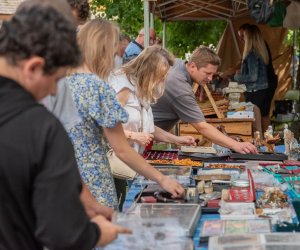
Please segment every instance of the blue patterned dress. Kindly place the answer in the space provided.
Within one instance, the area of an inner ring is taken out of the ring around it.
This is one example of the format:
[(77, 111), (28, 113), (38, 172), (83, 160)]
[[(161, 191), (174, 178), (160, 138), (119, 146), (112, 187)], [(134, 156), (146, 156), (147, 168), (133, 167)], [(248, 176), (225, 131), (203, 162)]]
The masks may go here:
[(77, 73), (66, 78), (70, 87), (74, 101), (82, 121), (77, 124), (68, 131), (70, 137), (73, 143), (77, 161), (82, 178), (97, 201), (110, 207), (114, 207), (117, 203), (116, 194), (110, 167), (106, 156), (107, 148), (107, 142), (104, 137), (103, 127), (110, 128), (115, 127), (118, 123), (127, 121), (128, 115), (117, 100), (115, 91), (105, 82), (95, 75), (90, 73)]

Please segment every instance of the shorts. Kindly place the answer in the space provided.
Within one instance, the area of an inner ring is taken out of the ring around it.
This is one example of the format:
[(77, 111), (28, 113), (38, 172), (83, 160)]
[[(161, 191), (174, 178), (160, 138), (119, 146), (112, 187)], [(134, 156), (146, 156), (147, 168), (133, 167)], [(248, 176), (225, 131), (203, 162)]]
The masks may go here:
[[(271, 103), (272, 100), (270, 94), (268, 87), (267, 89), (259, 90), (255, 92), (245, 92), (245, 98), (247, 102), (251, 102), (257, 106), (258, 106), (261, 112), (261, 116), (268, 116), (269, 114)], [(272, 99), (274, 94), (274, 92), (272, 95)]]

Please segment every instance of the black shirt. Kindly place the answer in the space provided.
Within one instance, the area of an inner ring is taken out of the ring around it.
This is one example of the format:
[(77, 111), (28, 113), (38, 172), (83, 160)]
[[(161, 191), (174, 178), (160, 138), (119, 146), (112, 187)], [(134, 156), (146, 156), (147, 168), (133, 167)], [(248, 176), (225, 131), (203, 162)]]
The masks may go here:
[(15, 82), (0, 76), (0, 249), (13, 250), (27, 250), (43, 249), (43, 245), (51, 249), (90, 249), (95, 246), (100, 234), (98, 226), (90, 222), (79, 199), (81, 188), (80, 176), (77, 167), (72, 145), (64, 129), (58, 120), (41, 105), (37, 103), (31, 95)]

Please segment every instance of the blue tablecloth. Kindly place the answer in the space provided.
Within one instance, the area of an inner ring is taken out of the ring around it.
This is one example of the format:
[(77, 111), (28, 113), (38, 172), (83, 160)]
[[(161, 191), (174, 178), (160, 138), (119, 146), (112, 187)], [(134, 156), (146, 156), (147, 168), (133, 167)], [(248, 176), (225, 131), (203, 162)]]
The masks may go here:
[[(208, 245), (204, 243), (200, 244), (200, 235), (201, 231), (204, 221), (209, 220), (216, 220), (220, 219), (220, 215), (218, 214), (202, 214), (194, 234), (193, 240), (194, 244), (194, 248), (197, 250), (206, 250), (208, 247)], [(123, 206), (123, 212), (124, 212), (131, 206), (134, 201), (134, 199), (138, 193), (142, 190), (143, 186), (140, 184), (136, 182), (134, 182), (131, 186), (128, 193), (127, 193), (125, 202)], [(284, 151), (284, 145), (280, 145), (275, 147), (276, 152), (279, 153), (283, 153)], [(288, 195), (292, 198), (294, 198), (292, 192), (288, 192)]]
[[(219, 214), (202, 214), (194, 234), (193, 240), (195, 249), (198, 250), (202, 250), (207, 249), (207, 244), (204, 244), (200, 245), (199, 242), (202, 225), (203, 225), (204, 221), (209, 220), (215, 220), (220, 219), (220, 218)], [(126, 212), (132, 204), (134, 201), (134, 199), (139, 192), (143, 189), (143, 186), (139, 184), (134, 182), (131, 187), (128, 193), (127, 194), (124, 205), (123, 206), (123, 212)]]
[[(209, 246), (205, 243), (201, 243), (200, 245), (200, 235), (201, 231), (204, 221), (211, 220), (216, 220), (220, 219), (220, 215), (218, 214), (202, 214), (194, 234), (193, 241), (195, 250), (206, 250)], [(123, 213), (127, 211), (134, 201), (134, 199), (139, 192), (143, 189), (143, 186), (139, 184), (134, 182), (131, 187), (128, 193), (127, 194), (125, 202), (123, 208)], [(289, 196), (289, 197), (293, 199), (293, 195), (291, 191), (286, 192)], [(298, 223), (297, 219), (295, 217), (293, 223)], [(259, 193), (257, 191), (257, 197), (259, 197)]]

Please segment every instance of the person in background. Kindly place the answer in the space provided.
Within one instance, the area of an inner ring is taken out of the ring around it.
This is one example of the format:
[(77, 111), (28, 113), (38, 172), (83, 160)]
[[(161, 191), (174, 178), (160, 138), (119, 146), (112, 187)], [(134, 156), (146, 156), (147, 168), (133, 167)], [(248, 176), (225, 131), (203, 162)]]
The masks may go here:
[[(144, 28), (142, 28), (139, 32), (139, 33), (135, 40), (132, 40), (129, 44), (126, 49), (123, 57), (124, 59), (124, 63), (125, 63), (133, 59), (139, 55), (144, 48), (144, 41), (145, 37)], [(154, 43), (156, 39), (156, 33), (154, 29), (150, 28), (149, 31), (149, 44), (151, 47)]]
[(64, 129), (58, 120), (41, 105), (36, 101), (49, 94), (55, 94), (57, 80), (64, 76), (68, 67), (75, 66), (80, 62), (80, 53), (76, 40), (76, 28), (58, 9), (68, 9), (65, 1), (28, 1), (22, 3), (10, 21), (4, 21), (0, 31), (0, 180), (0, 249), (12, 250), (17, 249), (31, 250), (54, 249), (90, 249), (96, 246), (103, 246), (114, 240), (118, 233), (128, 233), (129, 229), (114, 225), (101, 216), (96, 216), (90, 221), (80, 201), (81, 183), (72, 145)]
[(82, 25), (85, 23), (89, 16), (90, 10), (90, 8), (88, 0), (67, 0), (67, 1), (71, 7), (72, 13), (75, 18), (76, 18), (77, 26)]
[[(272, 59), (271, 51), (267, 42), (264, 40), (267, 51), (268, 52), (269, 62), (267, 65), (268, 88), (268, 93), (265, 97), (265, 109), (269, 112), (265, 112), (265, 114), (262, 114), (261, 123), (262, 121), (262, 131), (266, 130), (270, 124), (270, 118), (269, 116), (271, 104), (276, 90), (278, 85), (278, 78), (276, 74), (273, 66)], [(253, 29), (257, 29), (257, 32), (259, 36), (263, 39), (261, 32), (257, 26), (256, 25), (251, 25), (247, 23), (246, 23), (242, 25), (241, 25), (238, 31), (238, 34), (242, 42), (246, 41), (245, 40), (244, 35), (246, 30), (250, 28), (253, 26)]]
[[(270, 119), (269, 114), (271, 105), (276, 89), (278, 85), (278, 78), (275, 72), (272, 61), (272, 57), (270, 49), (268, 43), (264, 40), (268, 54), (269, 58), (269, 62), (267, 65), (268, 88), (267, 94), (265, 97), (265, 110), (268, 110), (265, 115), (262, 115), (260, 110), (255, 104), (254, 106), (255, 120), (255, 126), (262, 136), (262, 132), (266, 130), (270, 124)], [(244, 23), (239, 27), (238, 31), (238, 35), (240, 40), (244, 46), (245, 40), (245, 31), (250, 29), (253, 25), (254, 29), (258, 29), (258, 34), (262, 37), (261, 32), (257, 26), (248, 23)], [(232, 68), (225, 71), (222, 77), (226, 79), (231, 78), (236, 74), (240, 72), (242, 62), (239, 62), (236, 66)]]
[(174, 66), (170, 68), (165, 81), (165, 90), (163, 96), (158, 99), (157, 103), (152, 105), (152, 109), (154, 117), (154, 121), (155, 125), (167, 131), (173, 128), (174, 126), (179, 120), (190, 123), (197, 131), (214, 143), (231, 149), (239, 153), (257, 153), (255, 146), (247, 142), (238, 142), (223, 134), (214, 127), (206, 122), (204, 117), (197, 102), (191, 85), (195, 82), (201, 85), (207, 84), (211, 81), (213, 76), (217, 71), (217, 69), (220, 64), (220, 59), (214, 51), (204, 46), (199, 46), (192, 54), (188, 62), (176, 58)]
[[(40, 101), (44, 106), (58, 118), (63, 125), (67, 131), (76, 124), (81, 121), (80, 117), (72, 97), (70, 89), (67, 83), (66, 78), (63, 78), (58, 81), (58, 85), (57, 90), (55, 95), (49, 95)], [(87, 186), (82, 182), (83, 187), (81, 194), (81, 201), (84, 205), (87, 213), (91, 218), (98, 214), (105, 216), (109, 221), (112, 217), (113, 211), (114, 210), (97, 202), (90, 192)], [(87, 20), (89, 16), (89, 5), (88, 0), (67, 0), (68, 6), (72, 10), (72, 14), (71, 18), (73, 22), (74, 20), (78, 30), (79, 25), (83, 25)], [(46, 2), (50, 2), (53, 0), (40, 0)], [(60, 8), (59, 11), (63, 11)]]
[[(166, 50), (157, 45), (154, 45), (144, 50), (134, 59), (127, 63), (120, 69), (110, 76), (109, 82), (114, 89), (121, 104), (129, 115), (128, 121), (123, 124), (125, 134), (131, 146), (139, 153), (143, 153), (145, 148), (153, 139), (157, 141), (172, 143), (179, 145), (194, 145), (195, 141), (193, 137), (189, 136), (176, 136), (163, 130), (158, 127), (154, 126), (154, 123), (152, 111), (150, 104), (156, 102), (163, 93), (164, 89), (164, 80), (169, 69), (174, 64), (174, 57)], [(123, 180), (115, 178), (115, 183), (119, 183), (123, 181), (123, 184), (118, 185), (119, 189), (123, 190), (122, 197), (125, 197), (126, 191), (126, 180)]]
[(105, 82), (113, 68), (114, 64), (114, 55), (118, 46), (119, 40), (119, 31), (118, 27), (109, 21), (102, 19), (98, 19), (90, 21), (80, 28), (78, 35), (78, 40), (83, 56), (83, 64), (74, 70), (67, 80), (70, 87), (73, 99), (81, 120), (68, 130), (69, 135), (72, 140), (75, 150), (76, 157), (82, 178), (97, 201), (109, 207), (117, 207), (117, 202), (115, 188), (108, 160), (106, 154), (108, 150), (108, 141), (111, 146), (118, 157), (134, 170), (148, 178), (157, 182), (175, 197), (182, 195), (184, 190), (178, 182), (163, 175), (149, 164), (131, 148), (126, 139), (121, 123), (126, 122), (128, 118), (127, 112), (122, 107), (116, 98), (116, 94), (110, 85)]
[(119, 45), (119, 47), (117, 52), (115, 56), (115, 69), (116, 69), (120, 68), (123, 64), (123, 56), (125, 52), (125, 50), (130, 42), (130, 38), (126, 35), (120, 34)]
[[(271, 58), (265, 42), (260, 31), (256, 25), (252, 25), (248, 26), (245, 26), (243, 30), (240, 30), (241, 38), (245, 42), (244, 47), (240, 72), (234, 75), (233, 79), (238, 82), (246, 84), (247, 91), (245, 93), (245, 97), (246, 101), (255, 104), (260, 110), (262, 118), (262, 122), (260, 131), (265, 131), (264, 124), (270, 123), (269, 116), (270, 107), (273, 96), (275, 91), (274, 87), (269, 87), (268, 66), (269, 68)], [(275, 74), (273, 68), (273, 72), (275, 76)]]

